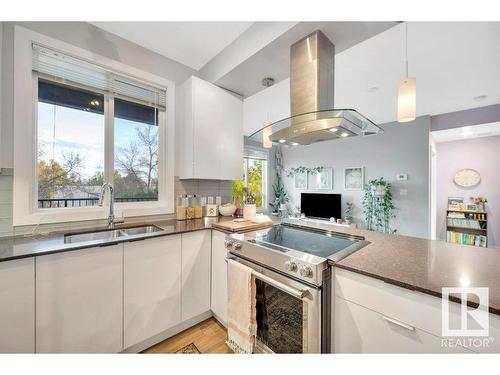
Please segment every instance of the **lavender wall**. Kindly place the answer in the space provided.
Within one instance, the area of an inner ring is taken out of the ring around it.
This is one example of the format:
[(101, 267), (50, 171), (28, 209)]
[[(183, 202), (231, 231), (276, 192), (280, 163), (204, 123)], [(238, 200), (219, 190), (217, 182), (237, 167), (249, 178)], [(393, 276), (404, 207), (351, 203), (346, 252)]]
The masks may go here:
[[(437, 238), (446, 240), (446, 224), (445, 220), (447, 205), (447, 197), (452, 196), (464, 197), (464, 201), (468, 201), (470, 196), (485, 196), (488, 200), (486, 207), (488, 214), (488, 238), (490, 247), (500, 247), (500, 170), (499, 166), (500, 158), (500, 136), (473, 139), (441, 143), (437, 143)], [(481, 182), (477, 187), (470, 189), (461, 188), (455, 185), (453, 181), (454, 174), (459, 170), (464, 168), (471, 168), (477, 170), (481, 175)]]

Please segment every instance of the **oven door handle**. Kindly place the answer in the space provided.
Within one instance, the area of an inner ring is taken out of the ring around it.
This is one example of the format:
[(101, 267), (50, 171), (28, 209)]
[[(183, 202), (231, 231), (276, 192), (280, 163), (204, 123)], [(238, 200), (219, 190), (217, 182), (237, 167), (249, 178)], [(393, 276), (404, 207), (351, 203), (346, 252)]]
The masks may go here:
[[(256, 271), (252, 269), (252, 275), (261, 280), (301, 300), (303, 300), (309, 293), (308, 289), (298, 289), (284, 284), (279, 282), (272, 278)], [(225, 261), (231, 260), (237, 262), (236, 258), (228, 257)]]

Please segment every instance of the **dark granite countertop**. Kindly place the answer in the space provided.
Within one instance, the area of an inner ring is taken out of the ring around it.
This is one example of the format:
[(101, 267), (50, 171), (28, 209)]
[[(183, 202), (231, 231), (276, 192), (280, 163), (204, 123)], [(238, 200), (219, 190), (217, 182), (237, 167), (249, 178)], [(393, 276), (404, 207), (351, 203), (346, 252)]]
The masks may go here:
[[(387, 283), (408, 289), (421, 292), (441, 298), (443, 287), (459, 287), (464, 286), (489, 288), (489, 311), (500, 316), (500, 249), (469, 246), (399, 235), (392, 235), (364, 230), (339, 227), (333, 227), (318, 224), (313, 226), (344, 233), (363, 236), (370, 243), (358, 251), (337, 262), (334, 266), (381, 280)], [(468, 295), (468, 306), (477, 307), (478, 303), (477, 297), (473, 295)]]
[[(500, 316), (500, 249), (458, 245), (441, 241), (436, 241), (398, 235), (390, 235), (364, 230), (309, 223), (306, 225), (348, 234), (362, 236), (369, 242), (367, 246), (334, 264), (334, 266), (381, 280), (387, 283), (442, 298), (442, 287), (464, 286), (489, 288), (489, 311)], [(46, 236), (0, 238), (0, 261), (16, 259), (99, 246), (104, 246), (136, 239), (132, 237), (124, 237), (112, 240), (102, 240), (64, 244), (64, 233), (54, 233)], [(148, 237), (163, 236), (213, 228), (212, 224), (221, 220), (233, 219), (220, 217), (185, 221), (168, 220), (155, 222), (137, 223), (121, 226), (128, 227), (150, 224), (159, 226), (163, 231), (149, 234)], [(477, 306), (477, 298), (470, 294), (468, 304), (473, 307)]]
[(230, 220), (233, 218), (217, 217), (212, 218), (206, 217), (207, 218), (183, 221), (171, 220), (117, 225), (115, 229), (134, 227), (145, 225), (155, 225), (164, 230), (152, 233), (145, 236), (130, 236), (104, 240), (105, 239), (74, 243), (64, 243), (64, 234), (73, 233), (80, 233), (101, 230), (105, 230), (105, 227), (88, 228), (81, 230), (75, 230), (57, 233), (52, 233), (48, 235), (37, 235), (26, 237), (21, 236), (17, 237), (8, 237), (0, 239), (0, 262), (29, 257), (94, 247), (104, 246), (108, 246), (122, 242), (132, 241), (144, 238), (158, 237), (207, 229), (211, 229), (213, 223), (226, 220)]

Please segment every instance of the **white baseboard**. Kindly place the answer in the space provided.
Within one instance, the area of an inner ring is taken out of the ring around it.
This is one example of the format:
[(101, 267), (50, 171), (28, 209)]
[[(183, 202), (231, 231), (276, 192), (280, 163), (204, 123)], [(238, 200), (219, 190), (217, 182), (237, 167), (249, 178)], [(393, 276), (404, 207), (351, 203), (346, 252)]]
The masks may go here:
[(146, 349), (179, 333), (197, 324), (213, 316), (213, 313), (210, 311), (206, 311), (206, 312), (185, 321), (152, 337), (130, 347), (123, 350), (121, 353), (138, 353)]

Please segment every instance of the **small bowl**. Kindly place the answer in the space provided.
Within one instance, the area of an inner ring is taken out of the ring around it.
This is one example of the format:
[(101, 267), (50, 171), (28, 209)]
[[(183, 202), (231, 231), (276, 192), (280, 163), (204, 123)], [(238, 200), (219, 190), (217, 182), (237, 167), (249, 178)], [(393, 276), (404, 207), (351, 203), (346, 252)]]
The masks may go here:
[(229, 205), (223, 205), (219, 206), (219, 213), (223, 216), (231, 216), (235, 213), (236, 209), (236, 206), (233, 204)]

